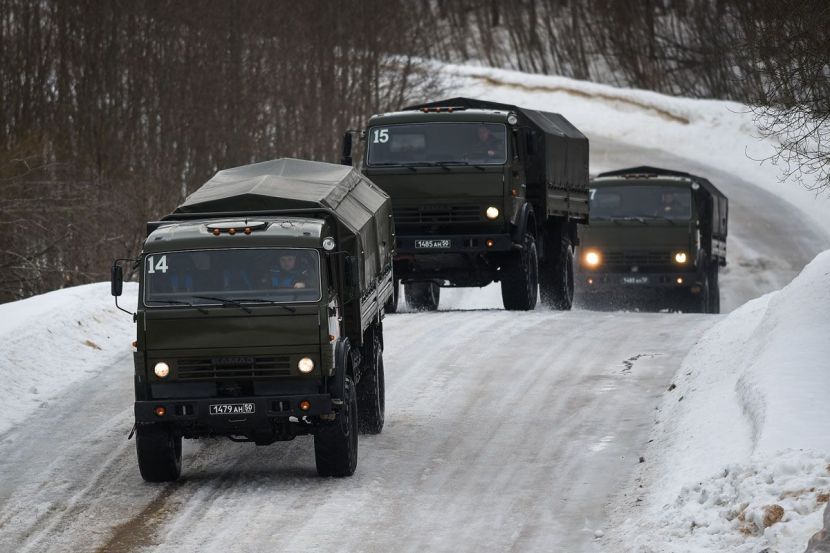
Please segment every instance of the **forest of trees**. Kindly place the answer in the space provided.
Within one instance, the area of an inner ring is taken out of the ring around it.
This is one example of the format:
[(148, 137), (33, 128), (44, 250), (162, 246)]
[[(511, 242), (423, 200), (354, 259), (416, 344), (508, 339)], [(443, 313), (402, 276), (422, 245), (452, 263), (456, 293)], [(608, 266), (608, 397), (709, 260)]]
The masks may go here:
[(785, 136), (783, 155), (797, 169), (804, 158), (827, 178), (826, 132), (830, 108), (827, 61), (830, 50), (830, 9), (826, 1), (750, 0), (399, 0), (202, 0), (198, 2), (163, 0), (0, 0), (0, 303), (71, 285), (106, 279), (111, 259), (137, 255), (147, 221), (162, 216), (219, 169), (284, 156), (336, 161), (343, 130), (359, 127), (369, 114), (440, 95), (441, 83), (428, 60), (471, 62), (638, 87), (687, 96), (735, 99), (755, 105), (764, 131)]

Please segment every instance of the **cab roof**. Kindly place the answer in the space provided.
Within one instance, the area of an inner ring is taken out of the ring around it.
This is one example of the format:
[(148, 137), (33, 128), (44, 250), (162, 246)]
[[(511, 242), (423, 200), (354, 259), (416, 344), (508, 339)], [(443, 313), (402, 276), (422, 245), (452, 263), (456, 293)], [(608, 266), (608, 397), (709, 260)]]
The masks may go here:
[(370, 119), (368, 125), (372, 126), (380, 122), (384, 124), (451, 121), (451, 122), (492, 122), (505, 123), (510, 111), (489, 109), (467, 109), (463, 108), (447, 108), (440, 111), (425, 111), (408, 109), (404, 110), (373, 115)]
[[(299, 217), (253, 217), (247, 220), (232, 218), (164, 222), (150, 233), (144, 244), (144, 253), (186, 249), (276, 247), (292, 247), (319, 248), (324, 234), (330, 231), (325, 220)], [(218, 225), (224, 230), (216, 235), (210, 230)], [(247, 226), (252, 229), (249, 235), (242, 231)], [(227, 232), (227, 228), (236, 228), (234, 235)]]
[(645, 181), (649, 181), (653, 179), (659, 179), (660, 183), (669, 183), (672, 181), (684, 181), (697, 183), (712, 196), (725, 199), (727, 197), (707, 179), (689, 173), (665, 169), (649, 166), (638, 166), (629, 168), (601, 173), (597, 176), (594, 182), (601, 180), (606, 181), (614, 180), (616, 185), (622, 182), (633, 184), (641, 184)]

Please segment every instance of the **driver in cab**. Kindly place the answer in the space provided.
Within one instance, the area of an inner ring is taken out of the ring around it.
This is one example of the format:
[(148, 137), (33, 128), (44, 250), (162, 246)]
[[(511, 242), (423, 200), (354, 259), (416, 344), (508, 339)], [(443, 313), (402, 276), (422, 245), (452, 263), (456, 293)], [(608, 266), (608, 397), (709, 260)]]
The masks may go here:
[(296, 254), (291, 253), (287, 253), (280, 256), (277, 268), (271, 268), (270, 273), (271, 286), (274, 288), (293, 288), (297, 289), (306, 288), (307, 273), (299, 267)]
[(482, 124), (477, 127), (477, 141), (475, 149), (475, 154), (487, 159), (500, 157), (504, 150), (504, 143), (495, 136), (488, 126)]

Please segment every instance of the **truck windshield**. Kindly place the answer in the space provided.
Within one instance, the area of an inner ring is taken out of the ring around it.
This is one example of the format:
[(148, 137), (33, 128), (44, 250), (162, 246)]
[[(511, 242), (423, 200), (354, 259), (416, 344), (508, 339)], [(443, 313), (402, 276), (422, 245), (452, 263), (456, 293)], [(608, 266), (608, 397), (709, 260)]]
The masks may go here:
[(368, 133), (368, 166), (401, 165), (461, 164), (482, 165), (503, 165), (507, 158), (505, 125), (497, 123), (439, 123), (401, 124), (371, 127)]
[(223, 250), (174, 251), (149, 255), (144, 260), (144, 303), (150, 306), (181, 305), (204, 305), (227, 304), (229, 300), (241, 303), (272, 303), (317, 302), (321, 296), (320, 263), (319, 253), (312, 249), (229, 249)]
[(651, 218), (688, 221), (691, 217), (691, 193), (688, 189), (671, 186), (647, 185), (606, 186), (590, 189), (590, 215), (592, 219), (600, 219)]

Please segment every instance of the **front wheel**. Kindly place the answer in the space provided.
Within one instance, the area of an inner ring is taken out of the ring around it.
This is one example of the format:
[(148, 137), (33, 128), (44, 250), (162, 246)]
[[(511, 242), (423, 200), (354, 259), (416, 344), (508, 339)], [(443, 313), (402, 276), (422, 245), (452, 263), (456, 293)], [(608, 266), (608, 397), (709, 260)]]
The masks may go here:
[(408, 283), (404, 285), (404, 293), (407, 304), (413, 309), (420, 311), (433, 311), (437, 310), (440, 299), (440, 286), (436, 283), (432, 281), (426, 282), (418, 282)]
[(720, 314), (720, 302), (719, 279), (719, 266), (715, 263), (713, 263), (709, 276), (709, 313), (716, 314)]
[(345, 377), (343, 404), (334, 421), (328, 423), (324, 422), (318, 427), (314, 438), (315, 458), (317, 471), (320, 476), (344, 477), (353, 475), (357, 466), (358, 446), (358, 408), (354, 384), (350, 377)]
[(508, 266), (502, 269), (504, 274), (501, 278), (501, 290), (504, 307), (508, 310), (531, 310), (535, 307), (538, 296), (538, 258), (534, 236), (526, 233), (523, 238), (522, 251), (515, 255)]
[(168, 426), (160, 423), (138, 425), (136, 429), (136, 445), (139, 469), (143, 479), (148, 482), (167, 482), (177, 480), (181, 473), (182, 437)]

